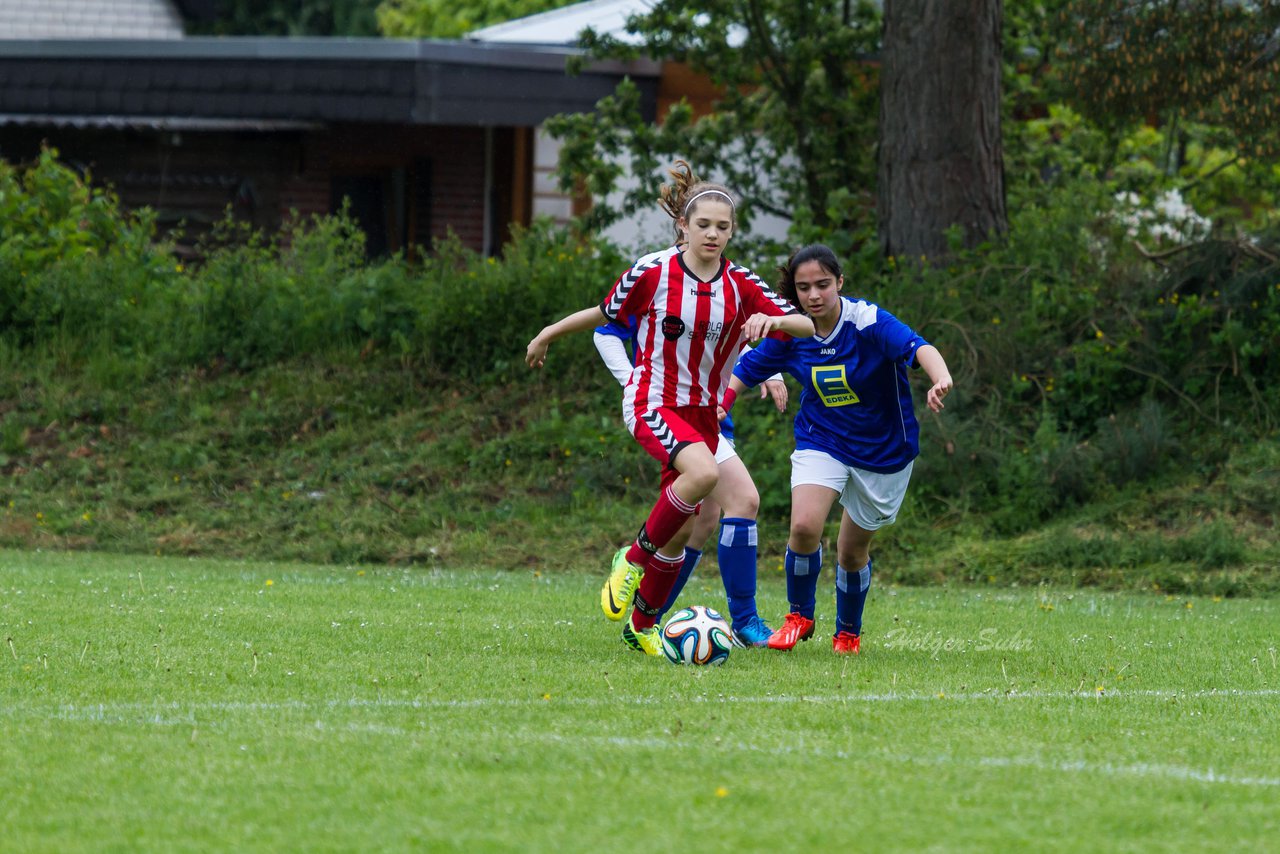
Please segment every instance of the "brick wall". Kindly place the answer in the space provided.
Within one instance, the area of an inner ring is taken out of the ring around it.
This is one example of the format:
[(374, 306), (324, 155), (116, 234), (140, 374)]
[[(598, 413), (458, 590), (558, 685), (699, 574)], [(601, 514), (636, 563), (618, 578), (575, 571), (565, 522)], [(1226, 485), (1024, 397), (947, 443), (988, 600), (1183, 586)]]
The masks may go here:
[[(386, 248), (399, 251), (403, 235), (409, 246), (428, 245), (453, 231), (470, 250), (485, 251), (484, 199), (486, 132), (481, 128), (348, 125), (325, 130), (264, 133), (125, 130), (0, 126), (0, 155), (15, 163), (34, 159), (44, 141), (58, 148), (64, 162), (89, 170), (96, 182), (112, 184), (128, 207), (148, 206), (158, 211), (161, 230), (181, 227), (186, 235), (181, 242), (187, 252), (230, 207), (235, 217), (272, 232), (295, 211), (302, 217), (331, 212), (333, 180), (361, 176), (383, 182), (388, 209), (403, 199), (403, 211)], [(493, 247), (506, 237), (511, 209), (513, 172), (510, 130), (494, 130), (495, 169)]]
[(334, 200), (330, 198), (331, 179), (336, 175), (383, 175), (390, 181), (397, 180), (397, 170), (403, 171), (408, 208), (409, 243), (426, 243), (446, 236), (451, 228), (468, 248), (478, 251), (484, 250), (485, 131), (479, 128), (429, 128), (377, 127), (350, 125), (306, 134), (302, 142), (296, 171), (282, 182), (279, 199), (279, 212), (282, 218), (293, 207), (302, 215), (328, 212)]
[(467, 247), (480, 251), (484, 248), (485, 135), (483, 129), (458, 129), (440, 134), (430, 155), (432, 162), (432, 219), (431, 232), (434, 238), (442, 238), (452, 229)]

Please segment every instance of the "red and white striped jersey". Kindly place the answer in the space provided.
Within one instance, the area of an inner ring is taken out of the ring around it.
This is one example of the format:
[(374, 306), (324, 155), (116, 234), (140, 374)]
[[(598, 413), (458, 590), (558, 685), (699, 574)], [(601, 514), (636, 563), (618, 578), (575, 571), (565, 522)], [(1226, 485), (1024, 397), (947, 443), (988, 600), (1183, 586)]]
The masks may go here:
[(662, 407), (715, 405), (724, 394), (732, 368), (745, 341), (743, 327), (747, 319), (758, 312), (778, 316), (797, 313), (795, 307), (779, 296), (749, 270), (723, 259), (716, 277), (704, 283), (685, 267), (679, 247), (671, 247), (642, 257), (618, 279), (600, 306), (607, 319), (626, 325), (633, 317), (636, 322), (635, 365), (624, 392), (624, 415), (629, 423), (636, 414)]

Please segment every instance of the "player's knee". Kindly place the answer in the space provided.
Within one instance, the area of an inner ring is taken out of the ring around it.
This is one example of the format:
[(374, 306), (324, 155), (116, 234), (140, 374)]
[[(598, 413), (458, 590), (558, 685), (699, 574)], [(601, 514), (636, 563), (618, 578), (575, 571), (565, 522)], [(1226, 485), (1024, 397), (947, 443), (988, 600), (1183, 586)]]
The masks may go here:
[(809, 520), (800, 519), (792, 521), (789, 536), (789, 541), (792, 545), (793, 550), (802, 553), (811, 553), (817, 549), (820, 543), (823, 527), (822, 523)]
[(867, 565), (869, 558), (869, 549), (852, 549), (840, 550), (838, 554), (839, 565), (850, 571), (858, 570)]
[(713, 461), (711, 466), (695, 465), (684, 475), (690, 479), (690, 484), (700, 496), (704, 497), (710, 494), (715, 488), (718, 482), (718, 471)]
[(760, 501), (758, 491), (751, 489), (727, 497), (723, 504), (726, 516), (731, 517), (750, 519), (755, 519), (758, 514)]
[(705, 505), (695, 519), (687, 543), (690, 547), (700, 550), (710, 537), (713, 532), (718, 525), (718, 512), (713, 514), (707, 512)]

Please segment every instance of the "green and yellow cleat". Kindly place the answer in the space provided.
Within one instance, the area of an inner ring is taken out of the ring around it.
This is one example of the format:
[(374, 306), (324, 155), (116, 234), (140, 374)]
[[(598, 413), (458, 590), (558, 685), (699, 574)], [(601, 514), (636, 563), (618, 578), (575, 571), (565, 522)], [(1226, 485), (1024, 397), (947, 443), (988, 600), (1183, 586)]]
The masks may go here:
[(651, 656), (659, 656), (663, 655), (662, 645), (659, 627), (655, 625), (647, 629), (635, 629), (632, 625), (631, 620), (628, 620), (622, 629), (622, 641), (632, 649), (643, 652)]
[(601, 592), (601, 605), (604, 615), (611, 621), (619, 621), (625, 616), (643, 576), (644, 569), (626, 560), (627, 547), (618, 550), (613, 559), (610, 574)]

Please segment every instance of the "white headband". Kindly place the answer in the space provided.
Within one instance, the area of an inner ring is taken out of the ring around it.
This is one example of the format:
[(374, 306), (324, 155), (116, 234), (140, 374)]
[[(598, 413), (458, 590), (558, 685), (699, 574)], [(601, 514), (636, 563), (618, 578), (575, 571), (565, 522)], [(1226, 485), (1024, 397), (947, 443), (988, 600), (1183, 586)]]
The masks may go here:
[(716, 189), (709, 189), (699, 193), (690, 198), (686, 204), (683, 212), (683, 216), (687, 217), (690, 209), (695, 201), (703, 196), (710, 194), (718, 194), (724, 196), (728, 201), (732, 208), (737, 209), (731, 196), (724, 191)]

